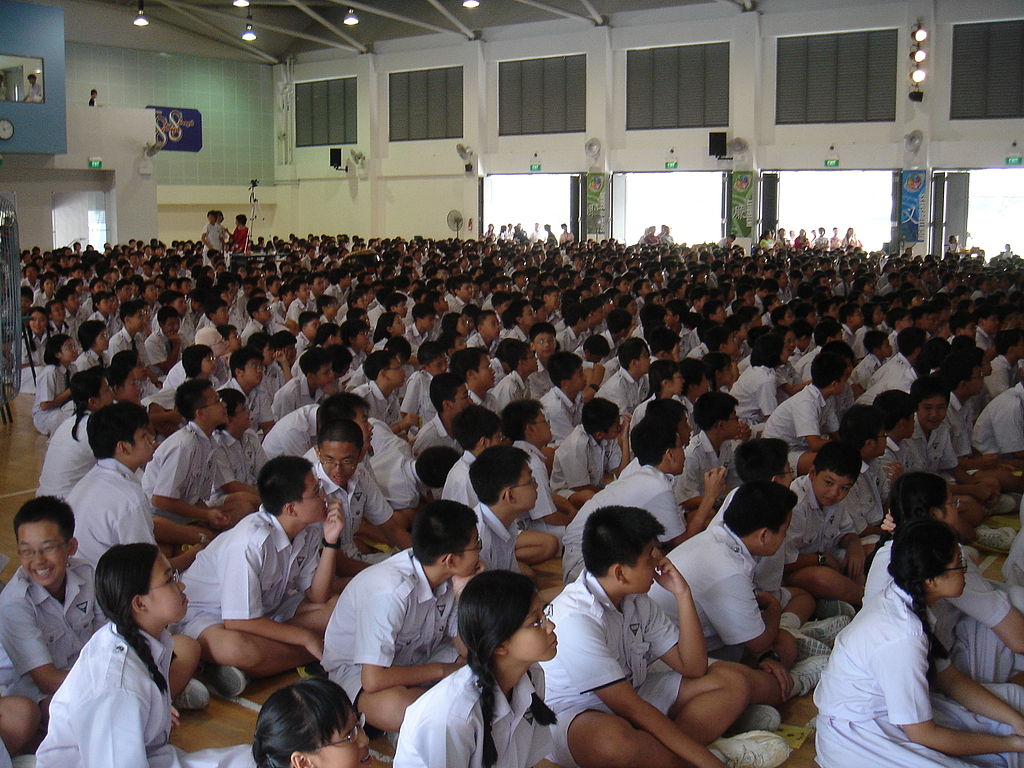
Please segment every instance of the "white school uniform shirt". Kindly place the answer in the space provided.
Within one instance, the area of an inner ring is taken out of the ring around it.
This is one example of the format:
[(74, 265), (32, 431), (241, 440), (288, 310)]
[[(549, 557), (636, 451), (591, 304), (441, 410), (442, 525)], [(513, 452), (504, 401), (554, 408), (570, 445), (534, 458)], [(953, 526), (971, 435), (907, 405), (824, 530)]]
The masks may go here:
[[(440, 681), (407, 708), (394, 761), (395, 768), (435, 768), (439, 766), (464, 766), (468, 768), (482, 768), (484, 724), (476, 675), (466, 666)], [(530, 711), (534, 695), (543, 701), (544, 691), (543, 670), (535, 663), (513, 688), (509, 699), (496, 687), (494, 694), (494, 710), (489, 728), (498, 756), (493, 768), (528, 768), (541, 762), (552, 749), (552, 740), (549, 728), (536, 723)]]
[(877, 370), (881, 367), (882, 363), (874, 353), (866, 353), (854, 369), (850, 377), (850, 382), (855, 385), (859, 386), (862, 390), (867, 390), (870, 384), (871, 378)]
[(913, 436), (904, 441), (903, 445), (908, 451), (908, 456), (914, 456), (908, 462), (906, 469), (912, 471), (923, 471), (935, 473), (944, 473), (956, 467), (959, 462), (951, 440), (949, 426), (945, 421), (926, 436), (920, 423), (915, 416), (915, 426)]
[(65, 499), (75, 514), (75, 536), (79, 544), (77, 555), (94, 567), (105, 552), (114, 545), (136, 543), (155, 543), (151, 501), (135, 474), (117, 459), (106, 458), (99, 460), (75, 486)]
[(605, 439), (600, 442), (587, 433), (582, 424), (575, 427), (557, 448), (555, 452), (551, 476), (551, 487), (555, 492), (590, 485), (600, 487), (605, 475), (621, 463), (621, 450), (616, 440)]
[(1004, 355), (997, 355), (991, 362), (991, 373), (984, 380), (985, 388), (990, 398), (994, 398), (1015, 384), (1018, 379), (1018, 369), (1017, 364), (1011, 364)]
[(539, 400), (549, 391), (554, 387), (550, 374), (544, 366), (538, 360), (538, 370), (531, 374), (528, 379), (529, 395), (530, 398)]
[(556, 338), (559, 346), (559, 350), (574, 353), (578, 353), (585, 339), (586, 330), (578, 334), (570, 327), (567, 326), (559, 332)]
[(179, 359), (171, 368), (165, 377), (162, 385), (162, 389), (167, 390), (176, 390), (188, 377), (185, 372), (182, 360)]
[[(133, 350), (133, 341), (134, 343), (134, 350), (139, 354), (141, 359), (145, 339), (144, 335), (140, 333), (135, 334), (134, 337), (123, 327), (109, 339), (108, 348), (106, 353), (108, 360), (112, 359), (114, 355), (125, 350)], [(146, 362), (143, 358), (142, 362)]]
[(350, 557), (357, 557), (359, 553), (353, 539), (364, 519), (374, 525), (382, 525), (392, 518), (393, 513), (365, 461), (360, 463), (345, 486), (340, 486), (332, 481), (311, 448), (310, 454), (305, 457), (314, 464), (314, 472), (329, 499), (340, 501), (344, 510), (345, 524), (339, 540), (343, 552)]
[(563, 539), (563, 580), (569, 582), (579, 574), (583, 567), (582, 542), (584, 529), (588, 518), (596, 510), (606, 506), (616, 505), (640, 507), (648, 511), (666, 529), (660, 540), (668, 541), (685, 533), (685, 521), (675, 501), (672, 486), (672, 477), (651, 465), (642, 466), (637, 462), (635, 467), (631, 466), (624, 470), (621, 476), (588, 500), (565, 528)]
[(223, 387), (242, 392), (246, 399), (246, 406), (250, 413), (252, 425), (258, 425), (262, 423), (275, 421), (271, 403), (271, 398), (263, 386), (262, 382), (246, 394), (235, 378), (231, 377)]
[(482, 406), (496, 413), (499, 413), (500, 409), (497, 408), (494, 399), (493, 390), (488, 390), (482, 398), (470, 389), (468, 393), (470, 399), (473, 404)]
[(77, 373), (97, 367), (105, 365), (105, 361), (102, 355), (90, 349), (91, 350), (83, 350), (72, 364), (72, 372)]
[(19, 567), (9, 583), (0, 594), (0, 613), (4, 617), (0, 625), (0, 639), (19, 679), (6, 693), (13, 695), (26, 695), (38, 701), (44, 697), (28, 673), (42, 666), (52, 664), (59, 670), (70, 670), (81, 650), (92, 636), (107, 621), (95, 599), (93, 569), (84, 560), (74, 557), (68, 561), (63, 602), (54, 597), (43, 587), (32, 581), (23, 567)]
[(419, 431), (413, 444), (413, 453), (417, 456), (429, 448), (437, 446), (449, 447), (461, 453), (462, 448), (454, 438), (447, 433), (439, 414), (435, 414)]
[(789, 445), (790, 451), (808, 451), (806, 436), (814, 435), (818, 436), (826, 434), (827, 412), (825, 399), (818, 388), (812, 384), (808, 384), (802, 390), (779, 405), (767, 420), (763, 434), (765, 438), (781, 438)]
[(314, 394), (310, 392), (307, 378), (303, 373), (287, 382), (277, 391), (273, 398), (272, 409), (274, 419), (278, 421), (288, 414), (303, 406), (317, 404), (323, 400), (323, 392), (318, 388)]
[(90, 414), (86, 413), (78, 423), (77, 440), (71, 435), (76, 422), (73, 413), (62, 421), (50, 438), (39, 477), (39, 486), (36, 491), (36, 496), (48, 495), (63, 499), (69, 494), (75, 485), (95, 465), (96, 460), (88, 441), (87, 428)]
[(983, 454), (1009, 454), (1024, 450), (1024, 382), (1019, 382), (995, 398), (986, 406), (976, 421), (972, 435), (972, 444)]
[(883, 478), (885, 473), (884, 465), (874, 462), (870, 464), (862, 461), (860, 474), (848, 494), (840, 504), (850, 519), (857, 533), (864, 531), (867, 527), (880, 524), (884, 515), (884, 505), (881, 491)]
[(436, 411), (429, 397), (429, 388), (433, 375), (422, 369), (414, 372), (407, 380), (405, 392), (400, 407), (402, 413), (419, 414), (421, 424), (425, 424), (436, 415)]
[(145, 356), (145, 361), (148, 365), (151, 371), (156, 375), (162, 377), (166, 375), (163, 370), (157, 367), (155, 363), (162, 362), (167, 359), (172, 344), (163, 332), (158, 327), (146, 338), (142, 351)]
[(494, 514), (490, 507), (482, 502), (478, 502), (474, 507), (474, 511), (477, 517), (477, 529), (482, 549), (479, 556), (489, 570), (508, 570), (519, 573), (519, 569), (515, 554), (515, 546), (516, 538), (515, 525), (511, 530)]
[(374, 380), (354, 389), (353, 393), (365, 399), (369, 407), (369, 416), (378, 420), (386, 425), (394, 424), (400, 420), (400, 401), (398, 389), (394, 391), (389, 395), (385, 396)]
[(495, 412), (499, 413), (512, 401), (527, 399), (531, 397), (530, 388), (517, 371), (513, 370), (492, 388), (490, 393)]
[(317, 416), (320, 404), (302, 406), (276, 422), (274, 426), (264, 438), (263, 447), (268, 459), (283, 455), (302, 456), (314, 445), (317, 429)]
[(845, 558), (845, 550), (840, 548), (839, 543), (842, 537), (850, 533), (857, 533), (854, 523), (841, 503), (822, 508), (814, 493), (809, 475), (804, 475), (793, 481), (790, 488), (797, 496), (797, 502), (793, 510), (785, 544), (792, 560), (794, 554), (829, 553), (841, 561)]
[(577, 394), (576, 398), (571, 402), (562, 389), (558, 387), (552, 387), (540, 400), (547, 420), (550, 425), (553, 439), (551, 444), (558, 445), (567, 438), (574, 428), (580, 425), (582, 420), (582, 393)]
[(790, 362), (794, 367), (796, 373), (801, 381), (807, 381), (811, 379), (811, 366), (814, 360), (821, 351), (821, 347), (815, 346), (802, 354), (795, 362), (791, 356)]
[(422, 485), (416, 472), (412, 448), (408, 441), (396, 435), (382, 422), (370, 419), (373, 427), (371, 441), (372, 451), (369, 458), (370, 468), (383, 495), (392, 509), (408, 509), (418, 506)]
[[(765, 627), (755, 595), (755, 559), (746, 546), (724, 523), (712, 526), (674, 548), (667, 556), (689, 583), (708, 652), (724, 658), (741, 656), (743, 644), (761, 635)], [(675, 596), (655, 583), (649, 594), (670, 619), (678, 625), (678, 610)]]
[(544, 455), (540, 449), (525, 440), (516, 440), (512, 445), (527, 453), (530, 468), (533, 478), (537, 484), (538, 492), (536, 504), (529, 513), (530, 521), (539, 521), (551, 514), (554, 514), (557, 510), (551, 496), (550, 481)]
[(451, 640), (457, 633), (457, 602), (449, 579), (432, 589), (420, 563), (409, 548), (358, 573), (339, 597), (327, 627), (324, 640), (324, 653), (321, 663), (332, 681), (339, 682), (353, 698), (361, 688), (361, 665), (366, 664), (383, 667), (420, 665), (432, 660), (455, 660), (457, 653)]
[[(431, 336), (430, 332), (425, 332), (421, 333), (417, 330), (414, 321), (407, 326), (405, 334), (406, 339), (408, 340), (412, 349), (412, 354), (417, 356), (419, 348), (423, 342), (428, 340)], [(466, 346), (472, 346), (468, 344)]]
[(64, 419), (65, 414), (60, 406), (46, 410), (41, 409), (41, 404), (52, 400), (69, 386), (70, 371), (59, 365), (48, 364), (38, 373), (32, 411), (32, 420), (35, 427), (40, 433), (48, 436), (52, 434)]
[(994, 344), (994, 337), (982, 329), (977, 327), (975, 340), (976, 346), (987, 352)]
[(618, 406), (620, 413), (631, 414), (636, 408), (648, 395), (648, 379), (645, 375), (639, 380), (634, 379), (625, 369), (621, 368), (601, 386), (596, 396), (612, 401)]
[[(212, 438), (193, 422), (189, 422), (186, 426), (178, 430), (159, 445), (144, 472), (142, 484), (148, 496), (158, 495), (182, 500), (193, 505), (208, 498), (212, 492), (214, 472), (212, 457), (214, 446)], [(153, 513), (178, 523), (187, 524), (191, 519), (154, 508)]]
[(239, 482), (255, 487), (260, 470), (268, 459), (257, 434), (251, 427), (242, 434), (241, 439), (236, 439), (226, 430), (217, 430), (213, 436), (214, 447), (212, 457), (214, 465), (213, 481), (214, 495), (219, 495), (218, 489), (231, 482)]
[(736, 415), (746, 423), (752, 426), (763, 423), (778, 406), (777, 391), (779, 384), (775, 370), (766, 366), (749, 366), (739, 377), (730, 390), (730, 394), (737, 400)]
[(722, 445), (720, 451), (716, 452), (710, 439), (704, 431), (692, 432), (690, 441), (684, 450), (685, 458), (684, 468), (678, 483), (679, 498), (684, 501), (704, 495), (704, 474), (709, 470), (723, 466), (729, 467), (732, 462), (732, 452), (727, 441)]
[(187, 625), (199, 616), (214, 616), (218, 622), (226, 620), (245, 620), (264, 617), (275, 618), (275, 613), (309, 590), (319, 562), (323, 530), (320, 524), (309, 525), (290, 540), (277, 518), (262, 507), (245, 517), (232, 528), (221, 533), (199, 553), (193, 563), (182, 576), (190, 602), (182, 625)]
[(595, 576), (584, 570), (577, 580), (566, 586), (550, 605), (550, 617), (557, 627), (560, 652), (551, 660), (541, 663), (546, 685), (545, 703), (559, 716), (568, 712), (579, 712), (589, 709), (608, 711), (595, 691), (625, 679), (636, 691), (646, 681), (649, 665), (678, 644), (679, 630), (647, 594), (626, 595), (617, 610)]
[[(180, 752), (168, 743), (171, 727), (171, 704), (168, 690), (161, 692), (153, 681), (146, 666), (127, 642), (116, 631), (112, 623), (99, 629), (84, 647), (71, 671), (51, 700), (48, 732), (36, 754), (37, 768), (99, 768), (103, 766), (124, 766), (160, 768), (178, 766)], [(167, 679), (172, 653), (172, 637), (166, 630), (157, 638), (141, 633), (158, 668)]]
[(264, 376), (260, 386), (264, 389), (271, 401), (276, 394), (285, 383), (284, 373), (281, 367), (276, 361), (272, 361), (269, 365), (264, 366)]
[(469, 469), (476, 457), (470, 451), (463, 451), (462, 455), (449, 471), (442, 492), (442, 499), (457, 501), (472, 508), (478, 504), (479, 500), (472, 486), (469, 475)]
[(968, 423), (967, 419), (970, 415), (955, 393), (950, 393), (949, 404), (944, 422), (948, 430), (953, 447), (957, 457), (969, 455), (972, 451), (970, 439), (973, 424)]
[(872, 404), (876, 396), (882, 392), (894, 389), (909, 393), (911, 384), (918, 378), (918, 374), (911, 363), (900, 353), (896, 353), (877, 369), (871, 378), (867, 389), (856, 402), (862, 404)]

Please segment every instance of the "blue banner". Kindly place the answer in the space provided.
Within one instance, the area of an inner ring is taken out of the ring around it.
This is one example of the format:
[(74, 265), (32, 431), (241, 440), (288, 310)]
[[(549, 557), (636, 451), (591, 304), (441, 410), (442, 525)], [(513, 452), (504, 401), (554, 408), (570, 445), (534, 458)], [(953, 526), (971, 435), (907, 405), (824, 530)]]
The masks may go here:
[(150, 105), (146, 107), (155, 111), (156, 142), (165, 151), (198, 152), (202, 149), (203, 144), (202, 125), (202, 117), (200, 111), (193, 109), (156, 106)]
[(907, 243), (921, 242), (920, 227), (922, 202), (924, 197), (927, 181), (926, 171), (903, 171), (901, 182), (900, 213), (899, 235), (902, 242)]

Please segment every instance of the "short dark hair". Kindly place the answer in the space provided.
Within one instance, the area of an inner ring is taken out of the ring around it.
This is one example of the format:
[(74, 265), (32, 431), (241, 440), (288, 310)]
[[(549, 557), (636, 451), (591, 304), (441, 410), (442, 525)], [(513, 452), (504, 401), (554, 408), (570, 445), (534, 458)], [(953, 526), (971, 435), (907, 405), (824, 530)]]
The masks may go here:
[(479, 369), (481, 360), (489, 357), (483, 349), (475, 347), (471, 347), (456, 351), (451, 355), (449, 367), (449, 371), (459, 377), (461, 381), (466, 382), (469, 370), (475, 371)]
[(211, 355), (212, 351), (211, 347), (201, 344), (194, 344), (187, 347), (182, 351), (181, 360), (183, 369), (187, 377), (192, 378), (196, 377), (201, 373), (203, 361)]
[(915, 326), (911, 326), (903, 329), (898, 333), (896, 338), (898, 351), (905, 357), (908, 357), (916, 351), (923, 347), (927, 339), (927, 335), (924, 330)]
[(769, 480), (750, 480), (739, 487), (724, 512), (724, 524), (738, 537), (742, 538), (764, 527), (777, 533), (785, 523), (797, 501), (797, 496), (790, 489)]
[(266, 511), (275, 516), (279, 516), (287, 504), (301, 499), (305, 488), (305, 479), (312, 471), (312, 464), (303, 457), (285, 455), (269, 459), (258, 474), (257, 487), (262, 505)]
[(414, 466), (417, 477), (429, 488), (443, 488), (450, 470), (460, 458), (461, 454), (452, 447), (445, 445), (437, 445), (426, 449), (416, 458)]
[(522, 449), (505, 445), (496, 445), (485, 449), (470, 466), (469, 475), (473, 489), (480, 501), (490, 506), (498, 501), (504, 489), (516, 485), (524, 468), (529, 466), (529, 456)]
[(443, 372), (433, 377), (430, 382), (429, 393), (430, 401), (439, 415), (442, 411), (444, 401), (454, 401), (459, 387), (464, 386), (466, 381), (452, 372)]
[(819, 389), (823, 389), (841, 380), (847, 368), (847, 362), (840, 355), (830, 352), (822, 351), (814, 357), (811, 363), (811, 380), (813, 385)]
[(577, 355), (571, 352), (565, 351), (558, 351), (551, 355), (546, 364), (546, 368), (555, 387), (560, 387), (563, 382), (572, 378), (576, 371), (582, 367), (583, 363), (582, 359)]
[(606, 575), (611, 567), (617, 564), (635, 566), (645, 547), (666, 533), (664, 527), (646, 510), (636, 507), (612, 505), (596, 509), (586, 521), (582, 538), (582, 553), (586, 570), (598, 577)]
[(51, 522), (56, 524), (61, 536), (66, 540), (70, 540), (74, 534), (75, 520), (71, 507), (63, 500), (53, 496), (40, 496), (26, 501), (15, 515), (13, 521), (13, 527), (16, 539), (21, 525), (40, 522)]
[(249, 362), (256, 361), (262, 366), (263, 356), (261, 352), (251, 347), (244, 346), (231, 354), (229, 361), (229, 367), (232, 377), (237, 370), (243, 370)]
[(317, 445), (322, 445), (327, 442), (336, 442), (353, 444), (361, 451), (364, 445), (362, 429), (354, 421), (347, 419), (334, 419), (320, 423), (317, 432)]
[(813, 465), (815, 472), (829, 471), (839, 476), (851, 479), (855, 481), (860, 475), (862, 463), (859, 450), (852, 445), (841, 441), (832, 441), (827, 443), (819, 450), (815, 456)]
[(720, 391), (709, 391), (698, 398), (693, 408), (693, 420), (697, 427), (703, 431), (711, 430), (718, 421), (728, 421), (736, 409), (738, 402), (735, 397)]
[(321, 404), (317, 412), (317, 421), (318, 425), (339, 419), (356, 420), (358, 410), (369, 415), (369, 406), (365, 399), (351, 392), (340, 392), (327, 397)]
[(866, 352), (873, 353), (881, 347), (889, 336), (885, 331), (871, 329), (873, 330), (866, 331), (863, 337), (863, 345)]
[(849, 408), (842, 418), (838, 432), (840, 440), (853, 446), (859, 451), (868, 442), (876, 439), (884, 430), (885, 415), (881, 409), (874, 405), (856, 404)]
[(376, 381), (381, 372), (385, 371), (397, 358), (396, 353), (383, 350), (378, 350), (368, 355), (363, 364), (363, 370), (367, 381), (370, 382)]
[(429, 340), (423, 342), (419, 347), (416, 354), (418, 361), (421, 365), (427, 365), (445, 354), (445, 350), (438, 342)]
[(77, 333), (79, 343), (83, 351), (89, 350), (93, 345), (100, 334), (107, 331), (105, 323), (99, 320), (87, 320), (79, 326)]
[(452, 436), (465, 451), (472, 451), (482, 438), (489, 438), (501, 432), (501, 421), (499, 416), (487, 408), (479, 405), (471, 404), (457, 414), (452, 423)]
[(630, 432), (630, 442), (634, 453), (640, 465), (645, 466), (651, 466), (659, 464), (663, 459), (665, 452), (674, 448), (678, 439), (677, 425), (657, 416), (646, 415)]
[(617, 356), (621, 369), (627, 370), (631, 362), (638, 359), (645, 354), (649, 354), (649, 349), (647, 344), (644, 340), (637, 338), (629, 338), (622, 342), (618, 349)]
[(582, 412), (582, 424), (585, 430), (590, 436), (600, 432), (608, 432), (619, 418), (619, 408), (614, 402), (600, 397), (595, 397), (583, 405)]
[(422, 565), (432, 565), (444, 555), (463, 552), (470, 543), (477, 521), (476, 513), (465, 504), (450, 500), (434, 500), (423, 506), (416, 515), (413, 521), (411, 534), (413, 554)]
[(543, 411), (543, 407), (539, 400), (525, 399), (510, 402), (501, 412), (502, 430), (505, 436), (513, 441), (525, 439), (525, 433), (529, 424), (536, 420)]
[(771, 481), (774, 477), (784, 474), (788, 465), (788, 444), (779, 438), (757, 438), (741, 442), (737, 447), (734, 456), (735, 469), (741, 481), (747, 483), (756, 480)]
[(213, 389), (213, 385), (207, 380), (203, 379), (191, 378), (182, 383), (176, 390), (174, 399), (175, 407), (184, 419), (190, 421), (194, 419), (202, 403), (203, 393), (209, 389)]
[(918, 377), (911, 385), (910, 390), (910, 395), (914, 403), (915, 409), (919, 406), (922, 401), (926, 399), (938, 396), (942, 397), (948, 402), (950, 394), (950, 389), (944, 380), (938, 376), (930, 375)]
[(913, 416), (916, 410), (916, 404), (910, 394), (901, 390), (892, 389), (881, 393), (873, 400), (873, 405), (883, 413), (885, 430), (892, 430), (900, 421)]
[(117, 444), (122, 441), (133, 443), (136, 431), (149, 425), (149, 417), (144, 407), (130, 402), (116, 402), (101, 408), (91, 416), (87, 424), (88, 442), (96, 459), (112, 458), (115, 454)]
[(323, 367), (331, 365), (333, 360), (331, 352), (326, 349), (315, 347), (311, 347), (305, 351), (299, 359), (299, 367), (301, 372), (305, 375), (313, 374)]
[(119, 311), (119, 315), (122, 321), (127, 318), (141, 312), (147, 308), (146, 302), (140, 299), (125, 301), (121, 306)]

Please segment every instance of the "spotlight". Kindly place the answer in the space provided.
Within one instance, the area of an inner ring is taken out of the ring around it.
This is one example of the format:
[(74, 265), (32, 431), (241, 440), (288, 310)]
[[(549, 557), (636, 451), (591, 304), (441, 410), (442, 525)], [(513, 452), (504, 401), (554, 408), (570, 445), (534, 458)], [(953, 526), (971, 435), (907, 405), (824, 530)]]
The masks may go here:
[(354, 26), (359, 23), (359, 19), (355, 12), (353, 8), (348, 8), (347, 13), (343, 21), (344, 24), (350, 26)]
[(247, 21), (245, 29), (241, 35), (241, 39), (250, 42), (257, 40), (257, 35), (253, 28), (252, 21), (251, 10), (247, 15)]
[(917, 50), (912, 53), (912, 57), (915, 62), (919, 63), (924, 62), (927, 58), (927, 52), (923, 50)]
[(919, 42), (923, 42), (928, 39), (928, 32), (922, 27), (918, 24), (915, 28), (913, 32), (913, 37), (914, 41)]
[(919, 84), (923, 82), (926, 78), (926, 74), (925, 70), (921, 69), (914, 69), (911, 74), (911, 80), (915, 83)]
[(478, 7), (480, 4), (479, 0), (463, 0), (463, 7), (470, 9)]
[(233, 7), (244, 8), (250, 6), (250, 0), (233, 0)]
[(137, 14), (133, 21), (133, 25), (140, 27), (148, 26), (149, 22), (145, 15), (144, 10), (143, 0), (139, 0), (139, 2)]

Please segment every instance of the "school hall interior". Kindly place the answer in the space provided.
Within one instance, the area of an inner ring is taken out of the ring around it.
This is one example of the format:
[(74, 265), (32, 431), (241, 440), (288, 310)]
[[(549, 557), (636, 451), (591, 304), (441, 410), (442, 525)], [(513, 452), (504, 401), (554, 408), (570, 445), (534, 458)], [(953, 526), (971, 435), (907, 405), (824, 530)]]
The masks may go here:
[[(3, 270), (4, 386), (12, 393), (21, 383), (22, 326), (18, 303), (22, 251), (144, 242), (199, 241), (210, 210), (247, 216), (249, 243), (341, 232), (364, 238), (478, 239), (507, 228), (565, 227), (575, 240), (641, 242), (652, 227), (669, 227), (676, 244), (719, 243), (728, 234), (747, 252), (776, 230), (855, 229), (864, 251), (940, 255), (948, 249), (989, 259), (1024, 249), (1016, 223), (1024, 214), (1024, 15), (1018, 0), (365, 0), (52, 0), (32, 3), (0, 0), (0, 252)], [(18, 568), (18, 546), (10, 524), (16, 511), (35, 494), (48, 439), (33, 428), (33, 395), (25, 392), (4, 399), (5, 419), (0, 428), (0, 550), (5, 584)], [(272, 692), (299, 677), (288, 673), (253, 682), (235, 701), (213, 696), (206, 710), (183, 713), (170, 742), (188, 751), (250, 742), (260, 706)], [(809, 694), (780, 706), (783, 725), (798, 726), (788, 767), (814, 766), (813, 705)], [(562, 590), (561, 563), (553, 559), (534, 568), (545, 601)], [(999, 579), (1005, 554), (983, 549), (979, 565), (986, 578)], [(389, 764), (395, 749), (384, 736), (370, 742), (375, 766)]]

